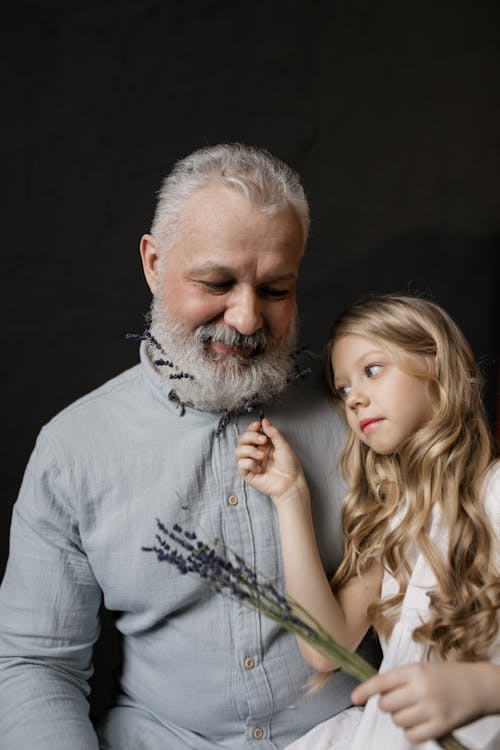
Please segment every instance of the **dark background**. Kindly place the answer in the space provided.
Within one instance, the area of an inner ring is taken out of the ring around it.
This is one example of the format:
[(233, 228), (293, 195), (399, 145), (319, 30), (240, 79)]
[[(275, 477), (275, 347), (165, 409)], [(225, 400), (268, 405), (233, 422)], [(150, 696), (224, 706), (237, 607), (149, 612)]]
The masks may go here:
[(25, 465), (41, 425), (68, 403), (137, 361), (137, 345), (125, 341), (126, 331), (141, 331), (150, 298), (139, 264), (138, 239), (149, 228), (159, 183), (174, 161), (200, 146), (231, 140), (265, 147), (298, 169), (312, 204), (312, 231), (299, 292), (303, 342), (320, 349), (335, 315), (362, 292), (420, 291), (444, 305), (464, 328), (487, 379), (486, 402), (493, 426), (495, 422), (499, 351), (500, 123), (500, 5), (497, 0), (466, 2), (379, 0), (265, 2), (142, 0), (72, 2), (13, 0), (0, 4), (3, 95), (2, 299), (5, 304), (2, 331), (2, 438), (0, 576), (6, 559), (9, 518)]

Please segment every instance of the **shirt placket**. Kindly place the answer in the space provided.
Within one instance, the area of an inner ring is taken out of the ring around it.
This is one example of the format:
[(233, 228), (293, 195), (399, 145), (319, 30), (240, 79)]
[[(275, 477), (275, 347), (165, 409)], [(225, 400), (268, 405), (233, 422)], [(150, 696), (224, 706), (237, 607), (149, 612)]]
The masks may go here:
[[(260, 613), (252, 610), (237, 602), (233, 602), (230, 610), (233, 621), (234, 655), (235, 663), (233, 667), (238, 671), (237, 683), (243, 687), (237, 707), (239, 714), (243, 721), (244, 748), (275, 748), (270, 738), (273, 698), (270, 683), (262, 657), (263, 651), (261, 619)], [(217, 438), (221, 466), (222, 490), (222, 500), (224, 504), (223, 525), (224, 541), (227, 547), (241, 555), (250, 566), (255, 567), (257, 559), (262, 560), (262, 555), (258, 554), (259, 538), (259, 526), (269, 509), (263, 506), (258, 520), (252, 517), (249, 506), (250, 490), (245, 484), (237, 470), (234, 454), (238, 432), (237, 424), (231, 422), (227, 426), (225, 432)]]

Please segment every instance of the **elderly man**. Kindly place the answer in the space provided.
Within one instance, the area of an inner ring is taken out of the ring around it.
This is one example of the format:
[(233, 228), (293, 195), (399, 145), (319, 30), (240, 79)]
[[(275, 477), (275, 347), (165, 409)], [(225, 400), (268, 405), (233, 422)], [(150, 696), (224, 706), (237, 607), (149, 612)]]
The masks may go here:
[[(294, 638), (266, 619), (211, 591), (201, 582), (158, 563), (141, 548), (154, 541), (156, 517), (170, 527), (176, 523), (202, 528), (206, 536), (219, 538), (280, 585), (283, 580), (276, 521), (270, 500), (242, 483), (234, 456), (237, 436), (263, 409), (297, 449), (308, 476), (314, 500), (314, 517), (325, 565), (331, 573), (342, 552), (340, 513), (343, 491), (336, 467), (343, 433), (314, 373), (307, 380), (296, 376), (304, 367), (296, 353), (295, 287), (308, 230), (308, 206), (298, 179), (290, 169), (265, 152), (236, 145), (199, 150), (177, 164), (161, 190), (151, 233), (142, 238), (140, 248), (145, 275), (154, 297), (149, 330), (142, 336), (141, 363), (64, 410), (41, 431), (13, 515), (11, 553), (0, 596), (0, 735), (3, 750), (94, 750), (99, 747), (117, 750), (214, 750), (218, 748), (280, 748), (350, 703), (351, 680), (336, 672), (322, 691), (311, 696), (303, 688), (311, 673), (299, 654)], [(96, 733), (89, 721), (87, 697), (93, 644), (99, 635), (99, 611), (102, 603), (114, 613), (116, 626), (123, 635), (123, 665), (115, 698)]]

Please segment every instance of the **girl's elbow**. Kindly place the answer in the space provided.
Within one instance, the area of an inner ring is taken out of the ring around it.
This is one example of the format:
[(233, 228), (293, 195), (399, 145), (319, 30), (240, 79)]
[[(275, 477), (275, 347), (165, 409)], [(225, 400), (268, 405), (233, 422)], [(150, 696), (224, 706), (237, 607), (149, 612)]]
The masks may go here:
[(327, 672), (331, 672), (339, 668), (336, 664), (323, 655), (306, 644), (301, 644), (299, 641), (299, 648), (304, 659), (315, 671), (324, 673)]

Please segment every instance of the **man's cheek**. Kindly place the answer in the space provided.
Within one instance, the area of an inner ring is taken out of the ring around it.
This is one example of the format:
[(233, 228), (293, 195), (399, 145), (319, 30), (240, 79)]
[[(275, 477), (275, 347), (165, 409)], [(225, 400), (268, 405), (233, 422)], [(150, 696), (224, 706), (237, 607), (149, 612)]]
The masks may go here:
[(169, 316), (186, 325), (193, 330), (202, 325), (218, 318), (223, 312), (223, 305), (216, 299), (210, 299), (202, 298), (191, 290), (186, 290), (180, 299), (172, 300), (166, 297), (166, 309)]
[(293, 302), (285, 304), (280, 310), (271, 311), (266, 318), (267, 327), (273, 338), (280, 338), (288, 334), (292, 325), (295, 306)]

